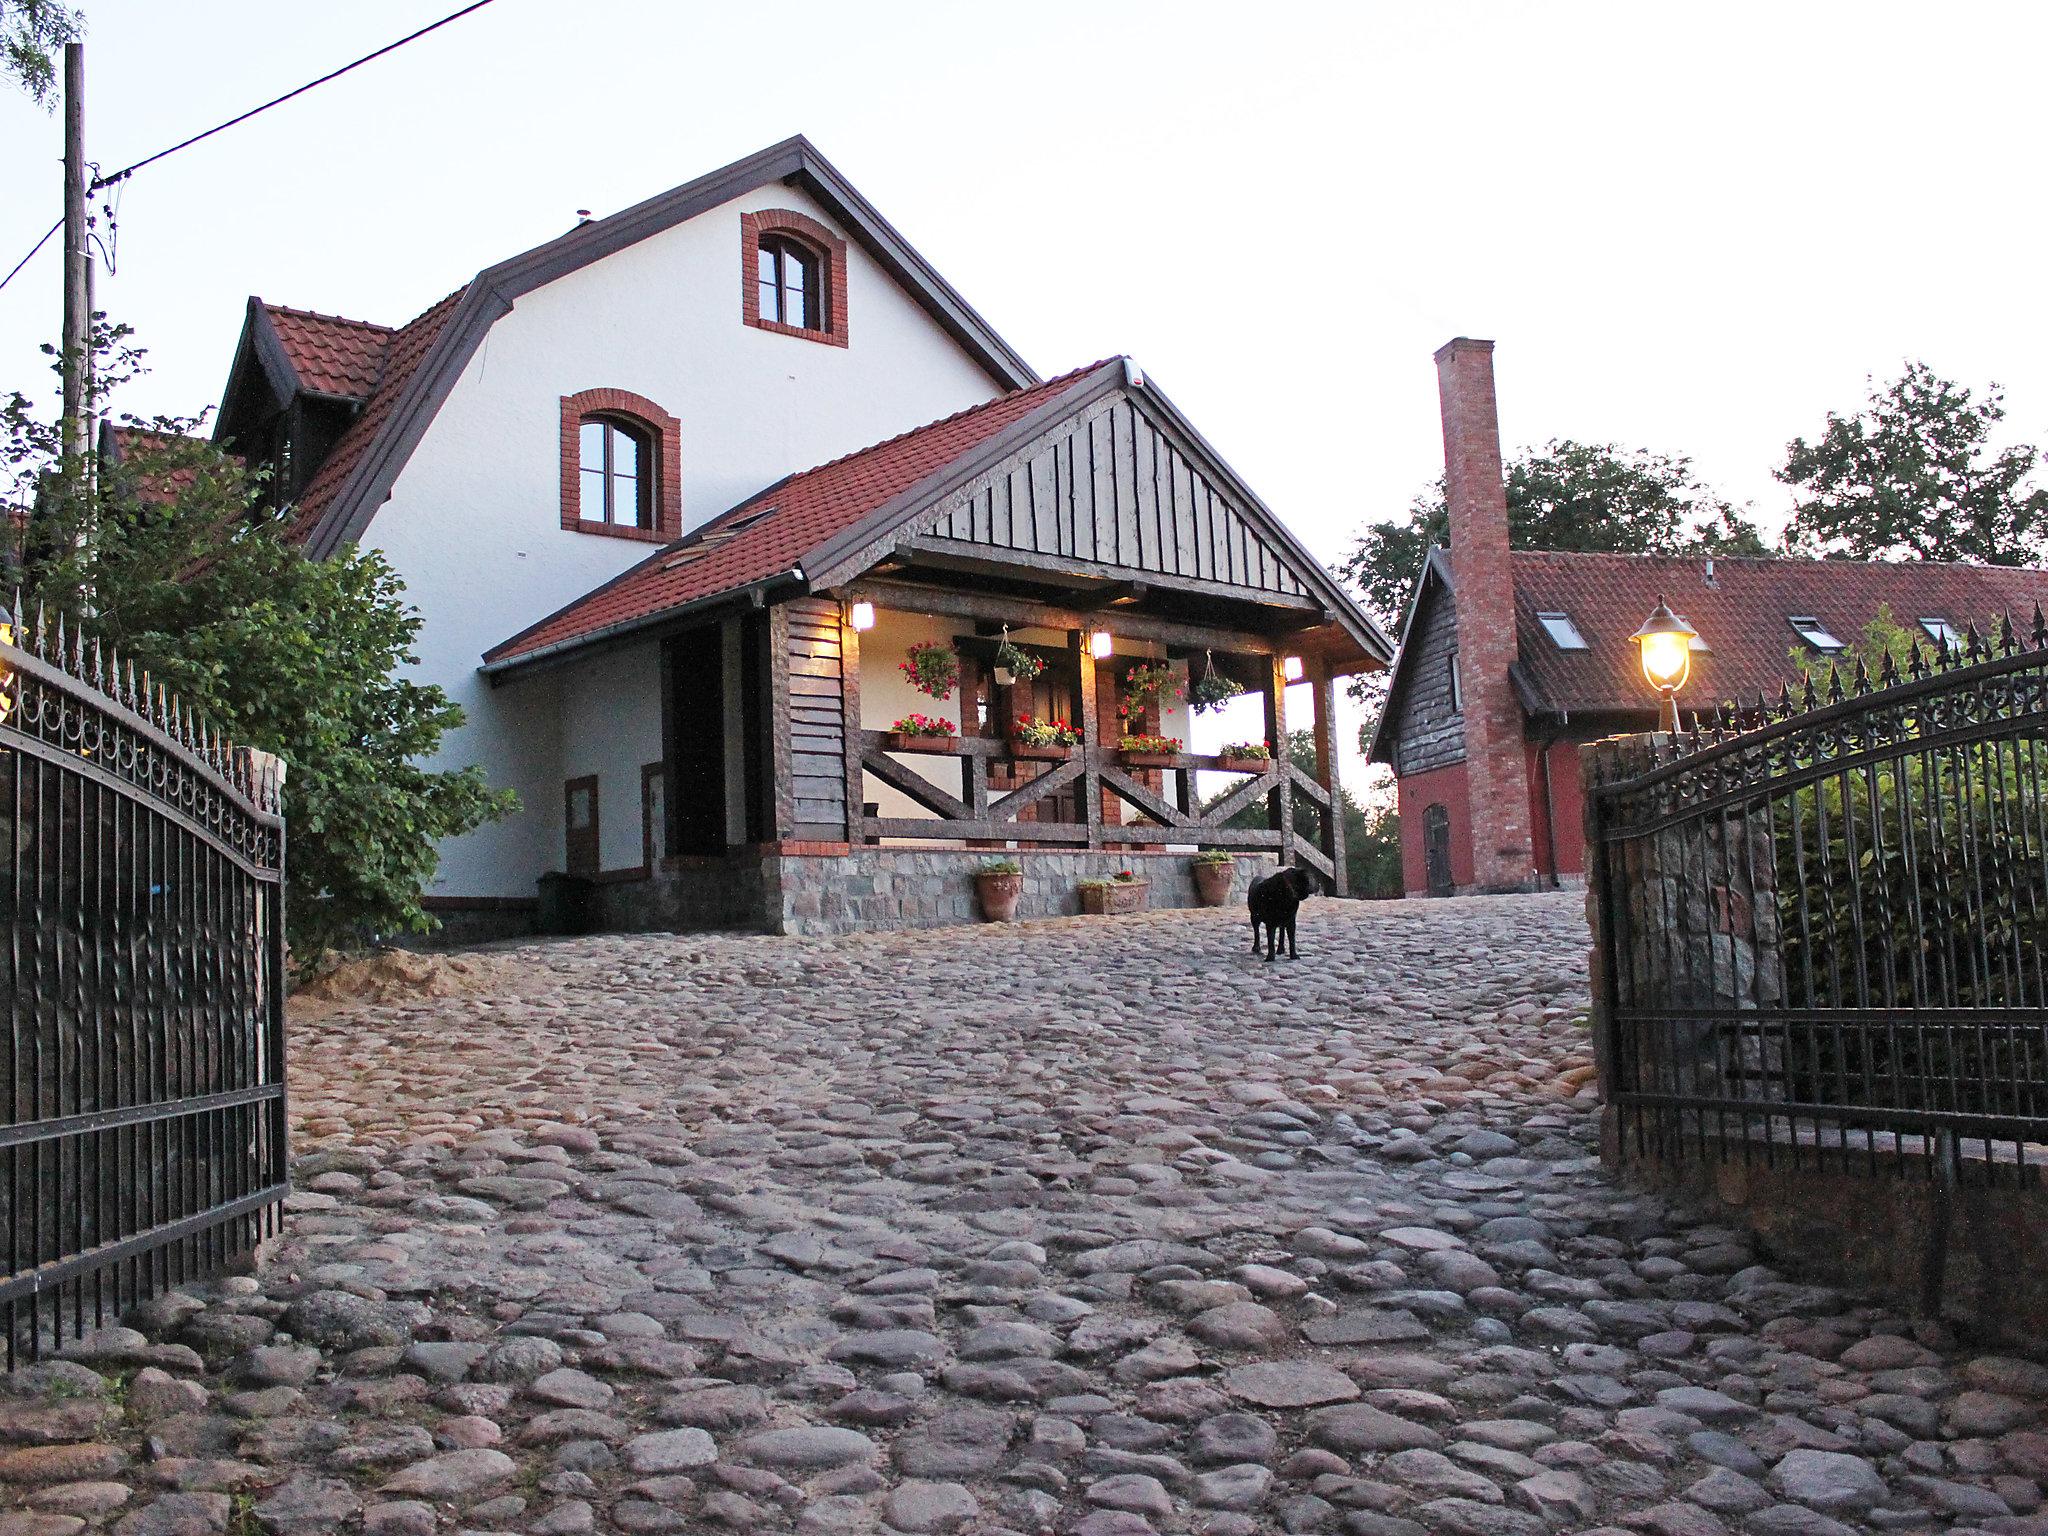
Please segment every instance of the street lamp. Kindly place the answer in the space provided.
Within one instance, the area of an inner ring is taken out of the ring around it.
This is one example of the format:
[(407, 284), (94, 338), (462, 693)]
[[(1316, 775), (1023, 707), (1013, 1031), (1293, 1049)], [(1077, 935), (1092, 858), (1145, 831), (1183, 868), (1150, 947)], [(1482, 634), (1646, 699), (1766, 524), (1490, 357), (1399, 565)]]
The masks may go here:
[(1646, 681), (1661, 693), (1660, 730), (1674, 734), (1679, 728), (1674, 695), (1687, 681), (1690, 665), (1691, 643), (1698, 633), (1693, 627), (1670, 609), (1660, 593), (1655, 609), (1631, 639), (1639, 646), (1641, 667)]

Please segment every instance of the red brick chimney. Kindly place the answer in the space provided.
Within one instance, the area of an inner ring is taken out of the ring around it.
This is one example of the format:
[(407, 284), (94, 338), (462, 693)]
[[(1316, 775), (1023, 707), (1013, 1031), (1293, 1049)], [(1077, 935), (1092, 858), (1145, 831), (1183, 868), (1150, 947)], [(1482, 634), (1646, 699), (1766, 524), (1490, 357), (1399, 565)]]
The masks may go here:
[(1474, 881), (1483, 890), (1529, 889), (1535, 873), (1522, 713), (1509, 681), (1509, 666), (1518, 656), (1509, 548), (1509, 530), (1492, 363), (1493, 341), (1458, 337), (1436, 351), (1445, 452), (1451, 571), (1455, 602)]

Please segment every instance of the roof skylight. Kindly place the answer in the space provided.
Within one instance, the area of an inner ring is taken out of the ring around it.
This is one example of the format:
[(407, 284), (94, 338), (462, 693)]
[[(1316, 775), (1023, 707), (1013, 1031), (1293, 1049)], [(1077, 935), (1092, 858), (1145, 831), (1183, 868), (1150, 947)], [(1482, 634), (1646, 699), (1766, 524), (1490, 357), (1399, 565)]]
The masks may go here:
[(1826, 652), (1836, 652), (1845, 648), (1845, 642), (1828, 629), (1823, 623), (1813, 616), (1790, 616), (1788, 621), (1801, 638), (1816, 649)]
[(1589, 650), (1589, 643), (1569, 615), (1563, 612), (1540, 612), (1535, 616), (1555, 645), (1561, 650)]

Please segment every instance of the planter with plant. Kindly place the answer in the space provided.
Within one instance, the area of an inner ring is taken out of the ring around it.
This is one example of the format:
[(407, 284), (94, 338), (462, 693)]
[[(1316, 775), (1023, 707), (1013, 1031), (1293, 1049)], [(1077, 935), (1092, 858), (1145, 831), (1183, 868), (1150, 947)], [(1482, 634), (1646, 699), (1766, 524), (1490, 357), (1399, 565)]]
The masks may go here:
[(1126, 869), (1119, 871), (1110, 879), (1090, 879), (1079, 882), (1077, 888), (1083, 913), (1091, 915), (1116, 915), (1144, 910), (1150, 883), (1138, 877), (1134, 871)]
[(1170, 767), (1175, 765), (1184, 745), (1180, 739), (1155, 734), (1126, 734), (1120, 738), (1118, 746), (1119, 760), (1127, 766), (1148, 767)]
[(1272, 752), (1267, 743), (1262, 741), (1226, 743), (1218, 748), (1218, 768), (1223, 771), (1265, 773), (1272, 764)]
[(1022, 887), (1022, 865), (1016, 858), (986, 861), (975, 873), (977, 899), (984, 921), (1003, 923), (1014, 921)]
[(1006, 625), (993, 657), (993, 678), (1001, 687), (1032, 683), (1044, 672), (1045, 664), (1043, 660), (1012, 643)]
[(919, 641), (909, 647), (906, 660), (899, 663), (899, 668), (916, 690), (940, 701), (948, 700), (959, 679), (959, 657), (952, 648), (934, 641)]
[(1138, 663), (1130, 668), (1124, 676), (1118, 713), (1126, 725), (1162, 711), (1169, 699), (1177, 701), (1185, 698), (1185, 692), (1172, 666), (1164, 661)]
[(1020, 714), (1013, 722), (1009, 736), (1009, 749), (1012, 757), (1058, 761), (1068, 759), (1082, 739), (1081, 732), (1062, 717), (1045, 720)]
[(893, 722), (884, 736), (886, 750), (900, 752), (949, 753), (953, 750), (956, 729), (950, 721), (912, 712)]
[(1190, 862), (1199, 904), (1206, 907), (1218, 907), (1227, 902), (1235, 875), (1236, 861), (1228, 851), (1212, 849), (1197, 853)]

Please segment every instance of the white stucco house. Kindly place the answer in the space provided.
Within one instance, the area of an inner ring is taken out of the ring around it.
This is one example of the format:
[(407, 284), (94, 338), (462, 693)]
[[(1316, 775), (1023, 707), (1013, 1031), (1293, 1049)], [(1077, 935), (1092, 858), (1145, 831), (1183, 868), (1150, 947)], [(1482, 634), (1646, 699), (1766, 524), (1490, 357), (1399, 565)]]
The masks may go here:
[[(317, 557), (356, 542), (383, 551), (424, 617), (417, 670), (467, 712), (442, 754), (519, 793), (521, 813), (445, 845), (429, 902), (462, 934), (529, 926), (540, 876), (561, 870), (594, 882), (595, 920), (620, 927), (701, 923), (792, 929), (965, 916), (973, 849), (1004, 848), (1055, 861), (1027, 909), (1055, 910), (1076, 873), (1213, 842), (1193, 803), (1204, 760), (1127, 770), (1102, 732), (1128, 661), (1219, 669), (1270, 692), (1277, 733), (1293, 668), (1316, 683), (1325, 738), (1331, 678), (1387, 662), (1387, 642), (1135, 366), (1120, 358), (1045, 382), (808, 142), (797, 137), (486, 269), (419, 317), (395, 328), (251, 300), (216, 426), (216, 440), (269, 467), (296, 537)], [(1336, 753), (1314, 783), (1278, 768), (1247, 784), (1235, 807), (1267, 799), (1274, 822), (1233, 849), (1341, 867), (1341, 849), (1295, 839), (1285, 804), (1328, 791)], [(1087, 715), (1094, 732), (1068, 762), (1014, 761), (1001, 750), (1015, 713)], [(963, 677), (946, 701), (911, 692), (895, 664), (917, 639), (956, 647)], [(961, 729), (949, 753), (899, 753), (878, 732), (920, 705)], [(1040, 681), (1016, 691), (987, 662), (1001, 629), (1045, 659)], [(1169, 694), (1141, 723), (1186, 740), (1185, 706)]]

